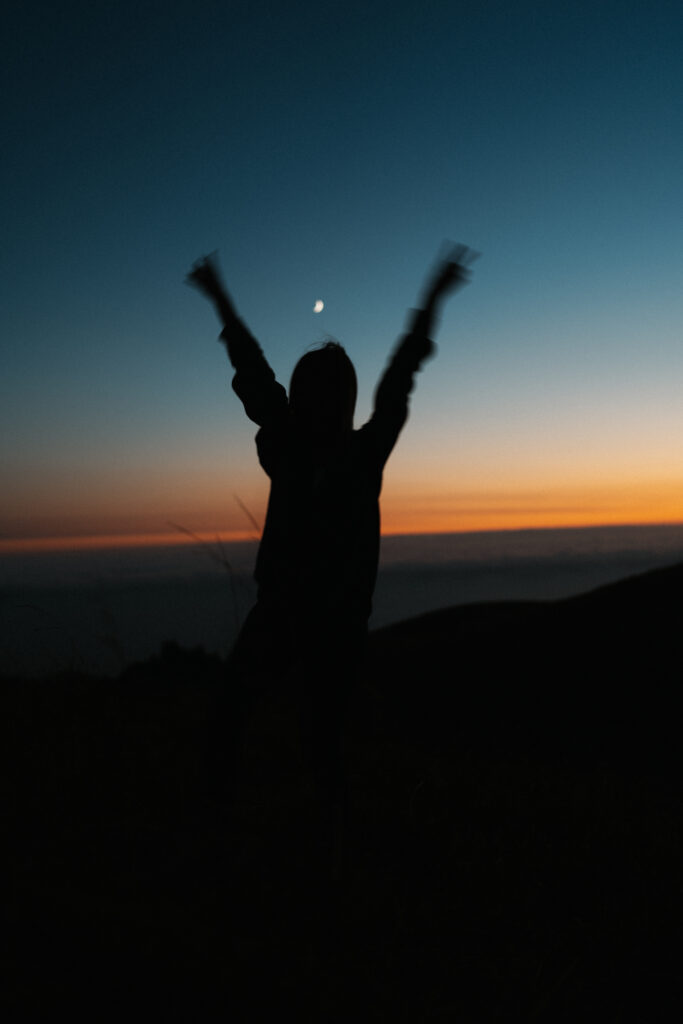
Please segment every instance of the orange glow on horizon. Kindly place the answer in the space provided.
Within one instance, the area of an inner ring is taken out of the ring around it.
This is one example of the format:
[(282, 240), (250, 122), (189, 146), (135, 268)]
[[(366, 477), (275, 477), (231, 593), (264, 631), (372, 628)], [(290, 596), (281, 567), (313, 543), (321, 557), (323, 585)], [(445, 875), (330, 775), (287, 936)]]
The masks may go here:
[[(670, 525), (683, 523), (683, 483), (670, 479), (612, 480), (599, 478), (585, 483), (548, 481), (544, 488), (529, 480), (526, 485), (490, 487), (440, 487), (437, 481), (416, 487), (411, 481), (392, 481), (381, 501), (382, 533), (386, 535), (407, 535), (639, 525)], [(185, 510), (183, 521), (203, 524), (196, 530), (141, 530), (136, 533), (116, 532), (113, 519), (96, 534), (91, 533), (96, 517), (90, 520), (88, 533), (80, 533), (74, 521), (70, 535), (64, 536), (57, 523), (54, 534), (37, 527), (33, 536), (29, 536), (30, 522), (22, 522), (24, 536), (5, 536), (0, 542), (0, 555), (188, 545), (200, 543), (232, 543), (258, 540), (257, 531), (247, 523), (235, 529), (237, 515), (227, 517), (226, 529), (206, 529), (206, 523), (226, 521), (225, 513), (202, 505), (198, 508)], [(254, 503), (260, 518), (263, 511)], [(247, 519), (240, 510), (239, 518)]]
[(382, 508), (382, 533), (389, 534), (439, 533), (639, 525), (670, 525), (683, 523), (683, 483), (657, 480), (633, 482), (626, 480), (604, 482), (597, 480), (581, 484), (549, 484), (545, 490), (532, 486), (496, 490), (481, 488), (460, 491), (428, 489), (390, 488)]
[[(553, 516), (540, 512), (535, 519), (527, 513), (516, 516), (508, 512), (503, 514), (492, 511), (489, 515), (461, 516), (455, 529), (452, 517), (431, 516), (427, 521), (411, 519), (408, 515), (392, 517), (382, 526), (382, 536), (388, 536), (499, 532), (505, 531), (611, 527), (616, 526), (666, 526), (683, 525), (683, 518), (664, 518), (654, 515), (635, 519), (617, 515), (597, 520), (588, 513), (582, 514), (578, 511), (573, 515), (564, 513)], [(195, 538), (179, 536), (175, 534), (114, 535), (105, 536), (25, 538), (0, 540), (0, 555), (95, 551), (110, 549), (186, 546), (202, 542), (210, 544), (256, 542), (253, 534), (234, 532), (226, 533), (197, 534)]]
[(255, 541), (254, 534), (246, 531), (219, 532), (198, 532), (192, 536), (175, 533), (98, 535), (85, 536), (24, 538), (0, 540), (0, 555), (8, 555), (22, 553), (43, 553), (65, 551), (103, 550), (108, 549), (189, 545), (203, 542), (211, 544), (219, 541), (227, 543), (249, 541)]
[(630, 518), (621, 514), (605, 515), (598, 519), (589, 512), (583, 513), (579, 511), (572, 514), (565, 511), (552, 515), (540, 510), (536, 516), (526, 512), (516, 515), (508, 511), (501, 513), (492, 510), (489, 514), (477, 513), (471, 516), (465, 514), (458, 517), (458, 525), (454, 529), (452, 517), (431, 516), (426, 523), (407, 516), (393, 517), (382, 524), (382, 536), (461, 533), (500, 532), (508, 531), (610, 527), (615, 526), (666, 526), (683, 525), (683, 516), (664, 518), (655, 514)]

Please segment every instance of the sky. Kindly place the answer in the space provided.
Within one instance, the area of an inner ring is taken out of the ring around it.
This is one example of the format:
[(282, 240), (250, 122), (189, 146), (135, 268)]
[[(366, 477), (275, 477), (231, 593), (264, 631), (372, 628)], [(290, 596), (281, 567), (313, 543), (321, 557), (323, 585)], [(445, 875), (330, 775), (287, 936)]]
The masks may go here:
[(302, 352), (331, 334), (345, 346), (359, 373), (358, 427), (371, 415), (373, 389), (445, 240), (463, 242), (481, 253), (468, 286), (448, 300), (436, 338), (438, 353), (419, 376), (408, 423), (387, 466), (382, 501), (383, 530), (392, 533), (683, 521), (683, 288), (683, 8), (677, 3), (419, 2), (241, 3), (66, 2), (10, 3), (0, 41), (3, 89), (0, 430), (0, 550), (186, 536), (253, 537), (265, 514), (269, 484), (256, 459), (252, 425), (231, 390), (231, 373), (212, 308), (183, 281), (194, 259), (217, 249), (230, 294), (284, 385)]

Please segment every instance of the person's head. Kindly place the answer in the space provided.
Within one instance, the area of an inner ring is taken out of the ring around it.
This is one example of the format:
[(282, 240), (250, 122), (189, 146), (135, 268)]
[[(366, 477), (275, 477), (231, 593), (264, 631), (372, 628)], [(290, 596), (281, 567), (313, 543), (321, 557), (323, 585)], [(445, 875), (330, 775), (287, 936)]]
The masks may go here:
[(289, 392), (289, 408), (296, 425), (304, 431), (321, 436), (333, 436), (353, 429), (353, 417), (357, 393), (356, 370), (341, 344), (329, 341), (320, 348), (305, 353), (295, 367), (291, 378)]

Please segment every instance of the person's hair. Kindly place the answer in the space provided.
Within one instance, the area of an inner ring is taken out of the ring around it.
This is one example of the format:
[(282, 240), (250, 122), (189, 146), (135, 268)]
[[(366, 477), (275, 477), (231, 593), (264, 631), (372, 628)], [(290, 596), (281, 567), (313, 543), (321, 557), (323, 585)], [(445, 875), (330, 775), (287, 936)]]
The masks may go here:
[(353, 417), (357, 394), (357, 379), (353, 364), (342, 346), (335, 341), (327, 341), (322, 347), (305, 353), (297, 363), (292, 374), (289, 391), (289, 404), (290, 412), (297, 426), (304, 430), (327, 436), (353, 430)]

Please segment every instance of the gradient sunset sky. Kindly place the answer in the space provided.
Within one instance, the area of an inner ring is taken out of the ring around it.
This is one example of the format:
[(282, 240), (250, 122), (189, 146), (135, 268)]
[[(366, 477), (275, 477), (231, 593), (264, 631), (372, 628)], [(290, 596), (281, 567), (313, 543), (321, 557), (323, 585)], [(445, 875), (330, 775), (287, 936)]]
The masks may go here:
[(212, 309), (182, 281), (195, 258), (218, 248), (228, 288), (283, 384), (303, 351), (329, 333), (343, 343), (358, 369), (357, 427), (370, 415), (373, 389), (444, 238), (461, 241), (481, 251), (470, 285), (450, 299), (437, 338), (438, 356), (424, 368), (412, 399), (411, 417), (386, 470), (382, 507), (384, 531), (401, 532), (683, 521), (683, 9), (679, 3), (416, 2), (270, 3), (13, 3), (3, 22), (3, 202), (0, 546), (77, 537), (152, 536), (173, 533), (173, 522), (199, 534), (254, 535), (236, 496), (262, 523), (269, 485), (255, 458), (254, 429), (230, 388), (231, 372)]

